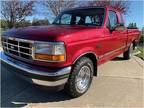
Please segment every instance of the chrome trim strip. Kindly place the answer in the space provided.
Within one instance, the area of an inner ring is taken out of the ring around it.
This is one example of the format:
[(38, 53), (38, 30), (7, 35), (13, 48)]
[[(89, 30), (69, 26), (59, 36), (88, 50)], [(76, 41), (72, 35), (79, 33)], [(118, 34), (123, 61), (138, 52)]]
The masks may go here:
[(7, 42), (3, 42), (2, 40), (2, 43), (6, 44), (17, 47), (27, 49), (32, 50), (32, 49), (27, 47), (19, 46), (19, 42), (18, 41), (18, 45), (12, 44)]
[(123, 46), (117, 49), (104, 54), (104, 55), (99, 56), (99, 60), (100, 59), (104, 57), (112, 54), (113, 53), (123, 49), (127, 47), (125, 46)]
[(5, 53), (11, 57), (13, 57), (23, 61), (29, 62), (33, 61), (32, 62), (34, 61), (31, 59), (27, 59), (23, 57), (18, 56), (7, 52), (5, 50)]
[[(3, 47), (8, 49), (9, 50), (16, 52), (18, 52), (20, 54), (24, 54), (30, 56), (32, 55), (27, 53), (21, 52), (18, 50), (11, 49), (4, 46)], [(19, 57), (20, 57), (20, 56), (19, 55)]]
[(98, 60), (97, 55), (93, 52), (87, 52), (82, 54), (74, 60), (73, 64), (75, 64), (76, 61), (81, 57), (86, 54), (94, 54), (96, 58), (96, 60)]
[(56, 81), (49, 81), (41, 80), (33, 78), (31, 78), (24, 76), (20, 74), (14, 73), (23, 79), (29, 82), (30, 83), (43, 86), (47, 86), (52, 87), (56, 86), (63, 85), (68, 81), (68, 78), (61, 79)]
[(64, 45), (64, 42), (52, 42), (40, 41), (35, 41), (35, 44), (39, 44), (40, 43), (45, 44), (43, 43), (54, 45)]
[(13, 59), (7, 56), (2, 52), (0, 52), (1, 56), (1, 60), (6, 63), (10, 65), (23, 71), (26, 71), (28, 73), (37, 75), (46, 76), (58, 76), (68, 74), (71, 72), (71, 66), (60, 69), (58, 71), (54, 72), (50, 72), (37, 70), (34, 69), (28, 65), (25, 64), (19, 61), (18, 62), (14, 62), (11, 60)]
[(31, 47), (32, 51), (32, 58), (34, 61), (35, 57), (35, 46), (36, 45), (32, 44), (32, 49)]
[(2, 38), (7, 39), (14, 40), (22, 42), (34, 43), (34, 41), (33, 40), (29, 40), (23, 39), (12, 37), (2, 36)]
[(19, 54), (20, 50), (19, 45), (19, 40), (18, 43), (18, 53), (20, 57), (20, 52)]
[[(32, 48), (30, 48), (19, 46), (20, 41), (21, 42), (24, 42), (30, 44), (32, 44), (33, 46), (34, 42), (35, 41), (30, 40), (22, 39), (11, 37), (6, 37), (2, 36), (2, 42), (3, 44), (2, 45), (3, 48), (7, 49), (7, 51), (5, 51), (8, 55), (12, 55), (12, 56), (20, 58), (21, 60), (25, 59), (26, 60), (30, 60), (20, 56), (20, 54), (24, 54), (30, 57), (32, 57), (33, 60), (33, 54), (32, 56), (33, 52)], [(31, 53), (27, 53), (20, 51), (20, 48), (23, 48), (28, 50), (32, 52)], [(10, 40), (17, 41), (18, 45), (9, 43), (8, 40)], [(8, 45), (14, 46), (18, 48), (18, 50), (15, 50), (11, 48), (8, 48)], [(18, 52), (18, 55), (13, 54), (8, 51), (10, 50), (16, 52)], [(4, 42), (3, 40), (4, 38), (5, 40)], [(6, 46), (3, 45), (4, 43)]]
[(57, 81), (54, 81), (50, 82), (52, 81), (47, 81), (35, 79), (32, 79), (32, 82), (35, 84), (45, 86), (52, 86), (50, 87), (54, 86), (58, 86), (64, 84), (68, 81), (68, 78), (64, 78), (66, 79), (62, 79)]

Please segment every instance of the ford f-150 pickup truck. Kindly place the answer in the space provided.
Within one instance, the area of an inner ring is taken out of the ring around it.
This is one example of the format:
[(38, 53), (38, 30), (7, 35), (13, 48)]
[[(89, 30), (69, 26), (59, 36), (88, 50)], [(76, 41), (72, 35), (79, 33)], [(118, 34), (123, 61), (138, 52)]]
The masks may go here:
[(1, 52), (1, 56), (2, 64), (12, 70), (16, 70), (13, 72), (30, 82), (38, 85), (59, 88), (64, 88), (65, 91), (73, 97), (78, 97), (85, 93), (89, 88), (91, 84), (93, 76), (97, 76), (97, 66), (102, 64), (109, 60), (110, 60), (123, 53), (124, 59), (129, 59), (132, 57), (132, 53), (139, 40), (140, 32), (136, 29), (131, 30), (126, 28), (124, 22), (123, 16), (119, 11), (107, 6), (105, 7), (98, 7), (76, 8), (64, 11), (54, 20), (53, 24), (46, 26), (34, 26), (29, 27), (13, 29), (4, 32), (2, 36), (2, 40), (3, 52)]

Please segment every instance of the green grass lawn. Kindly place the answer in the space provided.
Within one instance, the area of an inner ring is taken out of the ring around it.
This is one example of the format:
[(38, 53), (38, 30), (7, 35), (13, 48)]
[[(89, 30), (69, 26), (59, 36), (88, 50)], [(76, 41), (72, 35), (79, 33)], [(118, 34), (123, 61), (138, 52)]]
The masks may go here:
[(137, 51), (141, 52), (136, 55), (136, 56), (142, 59), (143, 61), (144, 59), (144, 46), (139, 46), (141, 47), (138, 47), (136, 51)]
[(144, 42), (143, 44), (144, 40), (144, 33), (140, 35), (142, 36), (140, 38), (141, 44), (138, 46), (137, 51), (141, 52), (136, 55), (137, 56), (143, 60), (144, 60)]

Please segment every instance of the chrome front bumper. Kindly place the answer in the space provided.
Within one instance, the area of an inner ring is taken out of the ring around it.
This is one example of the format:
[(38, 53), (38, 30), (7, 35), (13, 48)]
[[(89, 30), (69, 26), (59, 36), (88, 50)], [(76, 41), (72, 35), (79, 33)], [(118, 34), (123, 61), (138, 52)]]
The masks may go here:
[(21, 77), (30, 82), (38, 85), (47, 86), (56, 86), (63, 85), (67, 82), (69, 75), (71, 71), (71, 66), (63, 68), (58, 70), (52, 71), (48, 71), (47, 68), (42, 69), (40, 68), (39, 70), (37, 66), (33, 66), (29, 64), (27, 64), (23, 62), (16, 60), (6, 55), (2, 52), (0, 52), (1, 57), (1, 61), (2, 61), (8, 66), (7, 68), (13, 67), (12, 68), (14, 69), (15, 68), (19, 70), (19, 71), (16, 70), (15, 72), (21, 76)]

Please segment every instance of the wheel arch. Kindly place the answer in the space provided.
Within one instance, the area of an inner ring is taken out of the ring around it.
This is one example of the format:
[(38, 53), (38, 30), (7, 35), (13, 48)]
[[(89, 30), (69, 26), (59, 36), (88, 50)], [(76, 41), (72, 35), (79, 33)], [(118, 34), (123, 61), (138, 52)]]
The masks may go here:
[(90, 58), (92, 61), (94, 65), (94, 76), (97, 76), (97, 68), (98, 64), (97, 66), (98, 62), (97, 64), (98, 60), (97, 55), (93, 52), (86, 52), (81, 54), (74, 60), (73, 64), (75, 64), (77, 60), (81, 59), (80, 58), (85, 56), (86, 57)]

